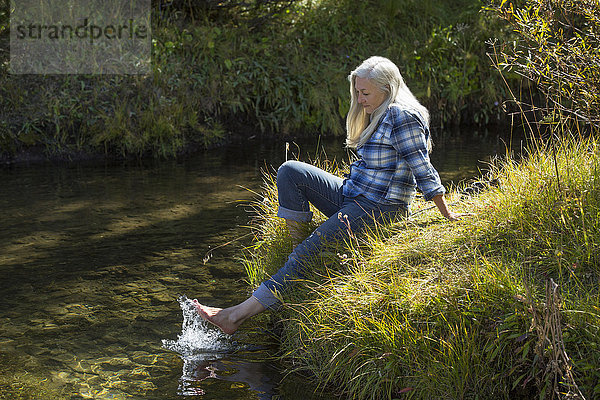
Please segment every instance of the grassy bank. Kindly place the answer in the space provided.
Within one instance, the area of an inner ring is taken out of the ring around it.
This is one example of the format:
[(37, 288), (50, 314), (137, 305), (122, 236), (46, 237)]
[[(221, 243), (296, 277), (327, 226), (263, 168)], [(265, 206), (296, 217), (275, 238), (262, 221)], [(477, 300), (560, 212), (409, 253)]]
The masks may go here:
[(502, 26), (487, 14), (480, 12), (483, 2), (479, 0), (449, 2), (402, 0), (375, 0), (367, 2), (320, 0), (291, 2), (288, 8), (258, 24), (251, 22), (267, 11), (257, 7), (249, 14), (235, 8), (222, 11), (186, 8), (189, 2), (160, 2), (153, 11), (152, 42), (152, 72), (145, 76), (9, 75), (8, 14), (0, 1), (0, 153), (8, 160), (27, 150), (36, 149), (45, 156), (73, 156), (91, 154), (125, 157), (140, 156), (172, 157), (182, 152), (217, 145), (235, 136), (270, 135), (276, 137), (322, 133), (332, 135), (343, 134), (343, 120), (348, 107), (347, 73), (366, 57), (377, 54), (389, 57), (398, 63), (410, 86), (421, 100), (435, 111), (436, 126), (464, 123), (488, 124), (503, 117), (499, 104), (507, 97), (499, 76), (490, 73), (485, 42), (491, 36), (505, 36)]
[[(581, 393), (588, 399), (600, 397), (600, 215), (600, 148), (596, 140), (564, 140), (553, 149), (537, 144), (522, 161), (508, 159), (493, 166), (491, 173), (501, 184), (472, 197), (451, 196), (454, 209), (476, 213), (474, 217), (450, 224), (420, 201), (415, 208), (424, 210), (411, 219), (381, 226), (366, 235), (333, 246), (310, 264), (314, 273), (286, 297), (279, 324), (281, 331), (281, 355), (290, 369), (310, 376), (318, 387), (338, 390), (345, 398), (368, 399), (473, 399), (578, 398)], [(267, 177), (263, 201), (257, 204), (257, 239), (245, 263), (253, 286), (281, 266), (290, 247), (282, 221), (275, 217), (276, 195), (271, 178)], [(335, 171), (337, 167), (321, 163)]]

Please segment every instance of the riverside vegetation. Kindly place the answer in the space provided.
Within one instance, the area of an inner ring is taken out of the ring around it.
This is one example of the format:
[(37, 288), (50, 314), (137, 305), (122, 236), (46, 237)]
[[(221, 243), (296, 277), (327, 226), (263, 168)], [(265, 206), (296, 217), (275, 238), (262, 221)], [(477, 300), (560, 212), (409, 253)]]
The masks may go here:
[(314, 134), (343, 135), (343, 119), (349, 107), (346, 76), (351, 69), (366, 57), (376, 54), (389, 57), (402, 66), (402, 72), (417, 96), (432, 109), (438, 127), (463, 123), (489, 124), (504, 118), (500, 103), (508, 96), (499, 76), (490, 73), (485, 41), (490, 37), (505, 37), (507, 29), (497, 17), (479, 11), (484, 3), (479, 0), (446, 1), (380, 0), (357, 2), (352, 0), (202, 1), (154, 1), (152, 17), (152, 72), (145, 76), (9, 75), (9, 37), (8, 0), (0, 0), (0, 152), (8, 161), (24, 150), (38, 149), (43, 157), (75, 157), (92, 154), (122, 157), (173, 157), (180, 153), (217, 145), (233, 139), (235, 131), (244, 136), (267, 135), (281, 138), (293, 135)]
[[(323, 390), (337, 390), (345, 399), (600, 399), (600, 188), (599, 100), (600, 86), (600, 19), (594, 2), (553, 2), (533, 0), (511, 3), (501, 0), (490, 5), (522, 38), (508, 46), (496, 43), (491, 57), (500, 75), (517, 74), (528, 78), (540, 89), (536, 94), (509, 89), (529, 134), (527, 150), (517, 158), (508, 148), (505, 157), (494, 161), (476, 186), (452, 190), (449, 197), (455, 209), (476, 215), (453, 224), (445, 221), (425, 203), (417, 200), (412, 219), (382, 224), (365, 233), (335, 244), (307, 263), (308, 275), (286, 296), (277, 323), (281, 338), (281, 356), (290, 371), (307, 374)], [(273, 174), (266, 174), (262, 197), (255, 205), (255, 240), (244, 261), (250, 284), (255, 286), (279, 268), (292, 248), (283, 222), (276, 217), (277, 195)], [(348, 167), (324, 158), (314, 162), (336, 174), (343, 174)]]
[[(337, 388), (345, 398), (368, 399), (453, 399), (598, 398), (600, 394), (600, 269), (600, 147), (595, 139), (570, 138), (548, 147), (538, 144), (521, 162), (508, 157), (491, 165), (489, 173), (499, 184), (473, 196), (454, 191), (450, 198), (455, 210), (476, 213), (475, 217), (448, 224), (422, 201), (416, 201), (415, 218), (377, 226), (367, 233), (333, 245), (308, 264), (309, 275), (286, 298), (278, 323), (281, 334), (281, 356), (290, 369), (313, 378), (322, 389)], [(282, 220), (276, 218), (277, 196), (273, 175), (266, 175), (263, 199), (256, 203), (256, 239), (245, 260), (250, 283), (255, 286), (280, 267), (292, 247)], [(317, 164), (339, 174), (346, 167), (320, 160)]]

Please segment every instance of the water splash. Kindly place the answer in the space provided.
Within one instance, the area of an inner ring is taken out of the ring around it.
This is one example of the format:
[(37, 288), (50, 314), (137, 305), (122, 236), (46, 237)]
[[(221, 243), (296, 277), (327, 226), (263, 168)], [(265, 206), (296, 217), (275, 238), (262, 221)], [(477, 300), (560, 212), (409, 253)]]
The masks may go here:
[(178, 336), (177, 340), (171, 340), (163, 339), (162, 344), (164, 348), (179, 353), (183, 358), (196, 356), (209, 353), (219, 353), (228, 351), (231, 347), (229, 340), (229, 336), (216, 329), (209, 328), (209, 323), (202, 318), (196, 310), (192, 301), (183, 294), (178, 300), (183, 314), (182, 332)]
[(211, 378), (217, 378), (212, 361), (217, 360), (232, 348), (228, 335), (210, 327), (208, 322), (201, 318), (196, 310), (192, 301), (183, 294), (178, 300), (183, 314), (182, 332), (176, 340), (162, 339), (163, 348), (176, 352), (180, 355), (184, 363), (177, 393), (182, 396), (196, 396), (206, 394), (200, 386), (201, 381)]

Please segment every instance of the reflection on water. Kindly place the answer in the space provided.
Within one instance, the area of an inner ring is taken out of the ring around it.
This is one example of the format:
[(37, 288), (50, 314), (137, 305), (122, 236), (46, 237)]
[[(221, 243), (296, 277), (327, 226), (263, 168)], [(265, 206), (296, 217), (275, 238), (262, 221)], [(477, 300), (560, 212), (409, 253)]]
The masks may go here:
[[(209, 383), (207, 380), (220, 380), (233, 383), (229, 388), (236, 389), (244, 389), (247, 384), (253, 393), (253, 398), (268, 400), (275, 396), (276, 378), (277, 374), (275, 370), (267, 368), (264, 362), (251, 362), (239, 360), (225, 359), (217, 354), (199, 353), (194, 355), (183, 357), (183, 368), (177, 391), (178, 396), (207, 396), (206, 389)], [(228, 399), (227, 394), (221, 392), (217, 398)]]
[[(0, 394), (9, 399), (178, 399), (191, 394), (207, 399), (266, 399), (277, 393), (284, 399), (319, 399), (306, 386), (281, 392), (277, 370), (269, 359), (272, 342), (260, 318), (245, 325), (222, 349), (186, 355), (181, 351), (163, 348), (162, 338), (175, 338), (182, 329), (182, 314), (177, 299), (183, 292), (203, 303), (224, 307), (237, 303), (248, 296), (243, 267), (238, 259), (241, 246), (248, 244), (247, 214), (239, 202), (250, 201), (260, 189), (262, 168), (279, 165), (285, 158), (284, 144), (265, 144), (212, 151), (186, 160), (138, 165), (19, 166), (0, 170)], [(478, 174), (479, 162), (504, 149), (498, 140), (482, 141), (476, 138), (465, 141), (439, 141), (433, 159), (445, 182), (468, 178)], [(340, 138), (326, 144), (328, 156), (346, 159)], [(300, 160), (314, 159), (319, 150), (314, 141), (301, 147)]]

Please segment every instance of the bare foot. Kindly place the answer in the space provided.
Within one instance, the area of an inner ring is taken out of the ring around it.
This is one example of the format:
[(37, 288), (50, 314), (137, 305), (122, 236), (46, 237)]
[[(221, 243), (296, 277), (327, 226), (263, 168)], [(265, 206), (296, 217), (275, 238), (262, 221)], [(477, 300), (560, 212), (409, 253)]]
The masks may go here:
[(230, 321), (229, 317), (231, 313), (228, 309), (224, 309), (205, 306), (197, 302), (197, 300), (194, 300), (194, 305), (196, 309), (202, 318), (221, 329), (224, 333), (232, 335), (238, 328), (240, 324)]
[(235, 306), (223, 309), (221, 308), (210, 307), (200, 304), (195, 298), (193, 301), (194, 306), (202, 318), (221, 329), (225, 333), (230, 335), (234, 333), (245, 320), (266, 309), (255, 298), (250, 297), (249, 299)]

